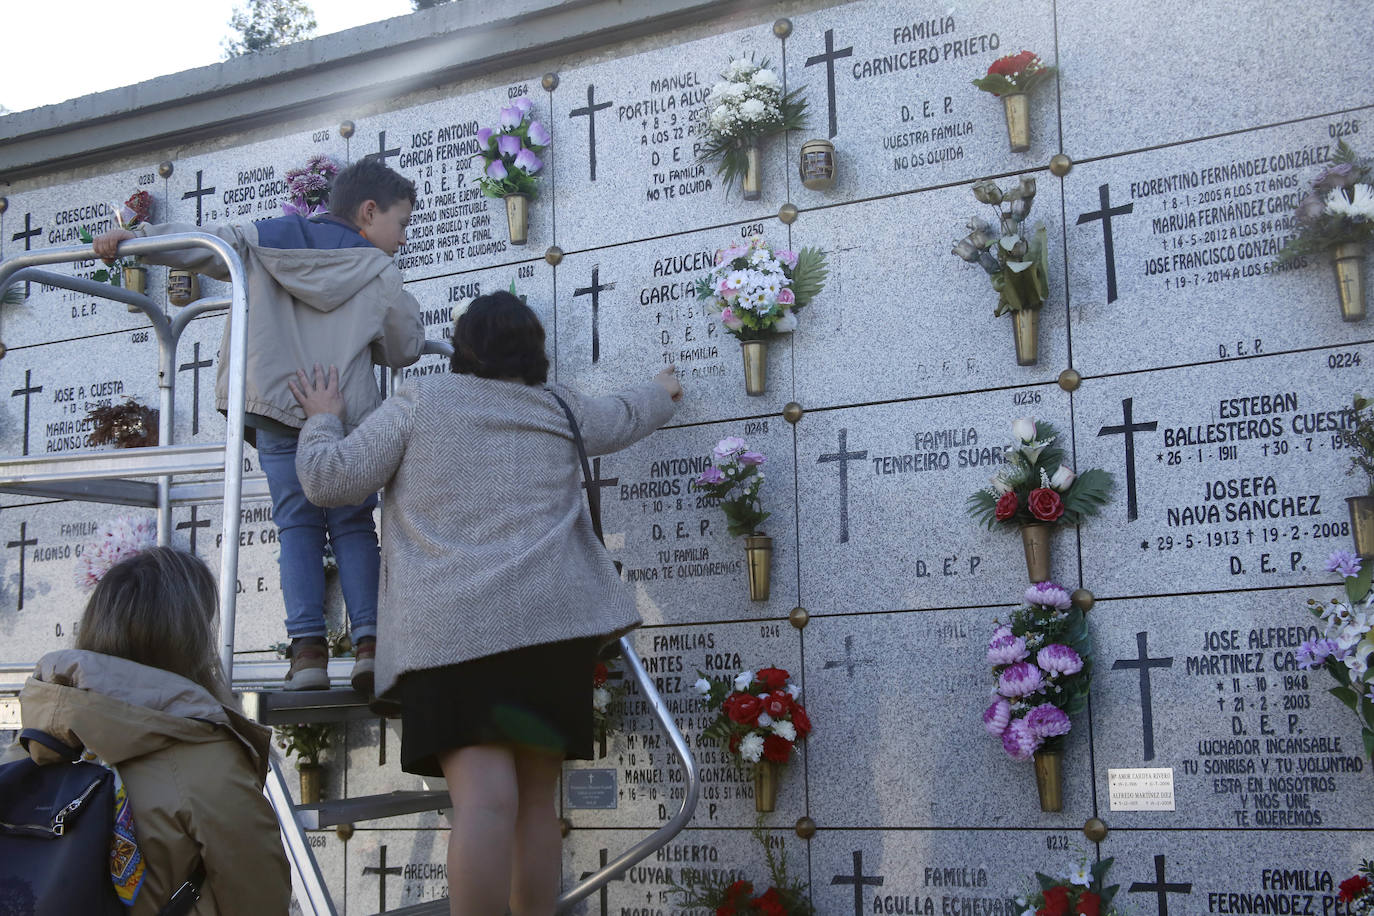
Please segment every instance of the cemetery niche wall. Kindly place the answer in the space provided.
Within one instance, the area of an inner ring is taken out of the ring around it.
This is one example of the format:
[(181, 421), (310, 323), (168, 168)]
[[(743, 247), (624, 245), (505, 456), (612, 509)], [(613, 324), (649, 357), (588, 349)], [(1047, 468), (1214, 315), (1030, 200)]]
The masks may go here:
[[(1346, 473), (1352, 394), (1370, 392), (1374, 324), (1342, 320), (1335, 272), (1321, 255), (1273, 269), (1305, 191), (1344, 142), (1373, 153), (1374, 88), (1350, 75), (1374, 28), (1335, 1), (1159, 4), (968, 0), (947, 6), (903, 0), (730, 5), (673, 30), (280, 125), (17, 180), (2, 191), (0, 255), (78, 244), (78, 229), (108, 230), (119, 201), (147, 189), (155, 222), (211, 223), (276, 216), (287, 197), (286, 171), (321, 153), (341, 163), (374, 156), (416, 181), (421, 194), (399, 264), (433, 338), (447, 336), (455, 303), (515, 283), (545, 322), (556, 381), (605, 393), (676, 365), (688, 396), (667, 429), (593, 465), (609, 544), (646, 622), (633, 641), (697, 755), (705, 789), (691, 827), (575, 910), (593, 916), (681, 913), (670, 887), (696, 874), (768, 882), (754, 828), (805, 882), (821, 915), (1015, 916), (1032, 877), (1111, 857), (1117, 905), (1133, 913), (1346, 913), (1337, 885), (1374, 853), (1374, 776), (1355, 716), (1328, 692), (1329, 676), (1298, 666), (1300, 645), (1321, 631), (1304, 604), (1340, 593), (1326, 557), (1353, 544), (1345, 500), (1368, 489)], [(1117, 487), (1101, 514), (1053, 534), (1052, 574), (1084, 607), (1094, 655), (1090, 703), (1065, 738), (1061, 812), (1041, 811), (1031, 763), (1011, 760), (980, 722), (990, 694), (985, 639), (1028, 586), (1020, 541), (967, 518), (963, 501), (1003, 468), (1011, 420), (1028, 415), (1055, 424), (1072, 468), (1110, 471)], [(141, 317), (89, 296), (32, 286), (26, 303), (0, 305), (0, 449), (10, 455), (87, 450), (90, 409), (130, 398), (156, 404), (156, 345)], [(641, 695), (629, 686), (594, 760), (567, 764), (560, 799), (567, 885), (670, 817), (684, 789)], [(0, 496), (0, 663), (27, 662), (71, 642), (84, 597), (71, 577), (82, 547), (118, 508)], [(792, 332), (771, 340), (765, 392), (746, 395), (740, 347), (694, 291), (719, 249), (760, 235), (782, 249), (822, 248), (831, 276)], [(985, 271), (948, 254), (973, 208), (969, 187), (985, 178), (1037, 182), (1030, 220), (1045, 226), (1047, 295), (1038, 315), (1038, 360), (1021, 366)], [(342, 913), (372, 913), (445, 895), (443, 817), (413, 814), (311, 838)], [(783, 771), (775, 809), (756, 812), (753, 779), (702, 733), (714, 718), (692, 683), (771, 665), (790, 671), (814, 728)], [(732, 57), (768, 58), (785, 88), (807, 103), (807, 127), (761, 142), (758, 198), (749, 200), (698, 159), (707, 95)], [(750, 601), (744, 548), (694, 485), (717, 441), (735, 435), (768, 456), (762, 500), (773, 547), (769, 598)], [(478, 130), (522, 98), (552, 134), (524, 245), (511, 244), (504, 205), (477, 189)], [(243, 505), (236, 646), (242, 658), (268, 657), (284, 633), (270, 504)], [(324, 754), (326, 797), (421, 787), (397, 767), (395, 725), (351, 722)], [(222, 318), (193, 321), (177, 362), (176, 441), (215, 442), (224, 432), (211, 395)], [(1013, 153), (1002, 102), (971, 85), (997, 58), (1030, 49), (1057, 72), (1028, 95), (1028, 149)], [(217, 564), (219, 507), (177, 510), (176, 542)], [(810, 190), (797, 171), (804, 140), (833, 145), (834, 183)], [(428, 356), (402, 376), (448, 371)], [(16, 727), (15, 702), (4, 699), (0, 730)], [(168, 271), (151, 268), (148, 289), (161, 294)]]

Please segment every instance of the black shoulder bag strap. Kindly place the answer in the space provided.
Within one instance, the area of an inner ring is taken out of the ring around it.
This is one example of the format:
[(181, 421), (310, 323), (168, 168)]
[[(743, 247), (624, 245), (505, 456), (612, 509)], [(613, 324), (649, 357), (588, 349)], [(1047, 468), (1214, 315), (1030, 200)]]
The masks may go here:
[(593, 529), (597, 537), (604, 545), (605, 541), (601, 522), (600, 499), (600, 490), (593, 483), (589, 459), (579, 425), (568, 404), (555, 392), (549, 387), (549, 392), (562, 408), (568, 419), (580, 459)]

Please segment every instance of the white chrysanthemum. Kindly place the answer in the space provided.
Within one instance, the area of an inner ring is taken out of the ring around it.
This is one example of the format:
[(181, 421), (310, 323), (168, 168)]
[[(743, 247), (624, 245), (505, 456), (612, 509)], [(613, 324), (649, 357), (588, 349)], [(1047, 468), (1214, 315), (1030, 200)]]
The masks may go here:
[(716, 101), (725, 97), (727, 91), (731, 83), (724, 80), (720, 80), (713, 85), (708, 96), (712, 101)]
[(611, 696), (609, 690), (603, 687), (599, 687), (593, 689), (593, 705), (596, 711), (604, 714), (608, 707)]
[(735, 691), (740, 692), (746, 691), (755, 678), (755, 672), (746, 670), (741, 672), (734, 680), (733, 684)]
[(794, 701), (799, 699), (802, 693), (802, 691), (800, 687), (794, 684), (789, 683), (786, 689)]
[(768, 114), (767, 107), (763, 102), (757, 99), (748, 99), (741, 104), (739, 108), (740, 115), (744, 120), (752, 122), (757, 122), (765, 120)]
[(775, 300), (781, 288), (781, 285), (776, 277), (769, 276), (762, 285), (762, 291), (768, 295)]
[(773, 719), (767, 712), (760, 712), (756, 720), (759, 727), (767, 728), (775, 724)]
[(1090, 887), (1092, 882), (1092, 876), (1089, 867), (1084, 863), (1080, 863), (1077, 867), (1069, 869), (1064, 877), (1069, 883), (1085, 887)]
[(788, 741), (795, 741), (796, 737), (796, 732), (795, 727), (792, 722), (784, 720), (773, 722), (772, 730), (775, 735)]
[(760, 69), (753, 74), (750, 81), (754, 86), (766, 89), (777, 90), (781, 88), (782, 84), (778, 76), (772, 69)]
[(798, 325), (798, 321), (794, 312), (785, 309), (774, 325), (773, 330), (779, 333), (790, 333), (794, 331)]
[(744, 99), (747, 94), (747, 87), (740, 83), (732, 82), (726, 84), (721, 97), (728, 102), (738, 102)]
[(732, 120), (732, 114), (727, 107), (721, 106), (712, 110), (709, 116), (709, 123), (711, 128), (718, 131), (722, 130), (730, 124)]
[(726, 283), (729, 288), (738, 290), (743, 289), (750, 283), (750, 274), (746, 271), (738, 271), (731, 271), (726, 278)]
[(735, 80), (743, 79), (751, 76), (759, 67), (750, 58), (735, 58), (730, 61), (726, 68), (725, 75), (728, 79)]
[(711, 688), (711, 682), (705, 678), (699, 678), (693, 685), (694, 689), (695, 689), (704, 696), (709, 695)]
[(1374, 187), (1366, 184), (1354, 184), (1351, 189), (1353, 199), (1347, 199), (1343, 189), (1332, 190), (1326, 200), (1326, 209), (1328, 213), (1361, 219), (1374, 219)]
[(761, 759), (764, 746), (764, 740), (762, 736), (751, 732), (742, 739), (739, 745), (740, 756), (746, 761), (756, 763)]

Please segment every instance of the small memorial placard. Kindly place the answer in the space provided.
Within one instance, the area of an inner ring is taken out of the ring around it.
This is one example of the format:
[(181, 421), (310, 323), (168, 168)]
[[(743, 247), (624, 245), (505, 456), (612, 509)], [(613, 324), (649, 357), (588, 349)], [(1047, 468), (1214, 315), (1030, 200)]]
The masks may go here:
[(1109, 782), (1109, 808), (1113, 811), (1175, 811), (1173, 769), (1169, 767), (1159, 768), (1110, 768), (1108, 772)]
[(582, 809), (613, 809), (617, 807), (617, 778), (615, 769), (588, 769), (568, 771), (565, 775), (568, 807)]

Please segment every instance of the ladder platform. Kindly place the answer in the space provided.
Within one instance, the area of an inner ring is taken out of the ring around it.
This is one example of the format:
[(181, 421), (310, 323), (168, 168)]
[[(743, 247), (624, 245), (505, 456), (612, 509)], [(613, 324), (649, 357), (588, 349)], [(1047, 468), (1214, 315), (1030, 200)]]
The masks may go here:
[(260, 724), (272, 726), (288, 724), (376, 720), (380, 715), (368, 707), (369, 698), (349, 687), (337, 687), (326, 690), (278, 691), (251, 691), (241, 694), (244, 712)]
[(448, 791), (395, 791), (373, 796), (363, 796), (323, 802), (315, 805), (299, 805), (296, 809), (301, 826), (307, 830), (316, 830), (338, 825), (424, 812), (438, 812), (451, 807)]
[[(61, 499), (155, 509), (158, 505), (158, 488), (155, 482), (125, 478), (108, 479), (58, 480), (43, 482), (0, 482), (0, 491), (43, 499)], [(184, 481), (173, 480), (169, 488), (170, 505), (221, 504), (223, 500), (222, 472), (219, 479)], [(270, 495), (265, 475), (244, 475), (241, 500), (269, 499)], [(5, 471), (0, 462), (0, 475)]]

